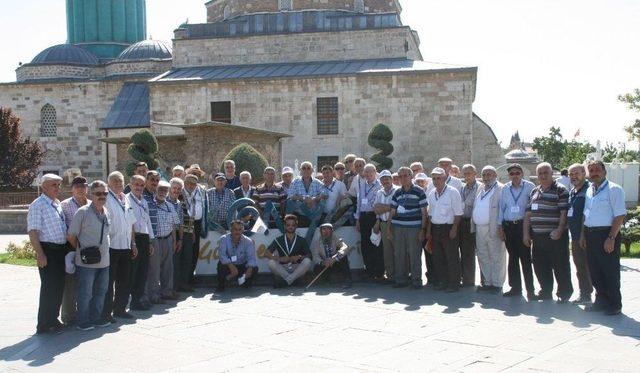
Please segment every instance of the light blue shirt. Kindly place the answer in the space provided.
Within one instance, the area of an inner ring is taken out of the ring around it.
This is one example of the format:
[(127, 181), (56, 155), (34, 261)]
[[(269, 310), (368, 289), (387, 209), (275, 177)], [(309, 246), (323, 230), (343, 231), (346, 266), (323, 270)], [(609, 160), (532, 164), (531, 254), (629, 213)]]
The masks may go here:
[(589, 187), (586, 193), (586, 197), (584, 213), (584, 225), (588, 227), (607, 227), (611, 226), (615, 217), (626, 215), (625, 196), (624, 190), (618, 185), (607, 180), (596, 190), (594, 183)]
[(514, 188), (511, 181), (506, 183), (501, 192), (500, 205), (498, 216), (498, 223), (501, 224), (505, 221), (515, 221), (524, 219), (526, 208), (530, 200), (531, 191), (536, 187), (533, 183), (522, 179), (520, 188)]
[(238, 245), (234, 247), (232, 240), (231, 233), (230, 233), (220, 237), (220, 246), (219, 257), (221, 264), (226, 265), (230, 264), (239, 265), (245, 264), (251, 267), (256, 267), (257, 263), (255, 250), (255, 246), (252, 240), (244, 235), (241, 236)]

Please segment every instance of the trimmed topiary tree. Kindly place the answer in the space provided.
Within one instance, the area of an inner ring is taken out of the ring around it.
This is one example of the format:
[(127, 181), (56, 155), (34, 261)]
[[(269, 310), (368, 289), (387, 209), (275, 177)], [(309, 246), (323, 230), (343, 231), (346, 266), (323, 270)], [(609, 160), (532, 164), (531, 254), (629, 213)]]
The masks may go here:
[(128, 153), (135, 161), (129, 163), (126, 167), (126, 173), (130, 176), (132, 176), (135, 170), (135, 164), (141, 161), (146, 162), (150, 170), (154, 170), (158, 168), (158, 161), (155, 157), (158, 150), (158, 143), (156, 137), (148, 129), (142, 129), (133, 134), (131, 138), (131, 143), (128, 148)]
[(379, 123), (372, 128), (368, 137), (368, 144), (380, 151), (376, 153), (371, 157), (379, 172), (385, 169), (390, 170), (393, 165), (393, 160), (389, 156), (394, 152), (394, 148), (391, 142), (393, 139), (393, 134), (390, 128), (386, 125), (382, 123)]
[(224, 160), (233, 160), (236, 165), (236, 172), (238, 175), (243, 171), (247, 171), (251, 173), (252, 177), (252, 184), (261, 183), (263, 180), (263, 170), (268, 166), (268, 162), (266, 158), (252, 146), (246, 143), (241, 143), (230, 151), (224, 159), (220, 169), (223, 169)]

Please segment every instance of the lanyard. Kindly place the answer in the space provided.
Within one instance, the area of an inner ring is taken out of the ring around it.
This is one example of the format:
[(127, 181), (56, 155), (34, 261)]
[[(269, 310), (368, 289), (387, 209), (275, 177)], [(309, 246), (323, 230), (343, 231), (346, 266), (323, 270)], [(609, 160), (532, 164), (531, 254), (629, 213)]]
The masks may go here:
[(196, 202), (195, 200), (196, 194), (198, 190), (197, 187), (196, 188), (191, 196), (189, 192), (185, 190), (185, 202), (187, 206), (188, 213), (191, 218), (195, 217), (195, 206)]
[(109, 193), (116, 201), (121, 209), (122, 209), (123, 213), (125, 213), (125, 207), (124, 205), (117, 197), (112, 191), (109, 191)]
[(523, 193), (525, 188), (524, 189), (524, 184), (525, 183), (521, 184), (521, 189), (517, 197), (515, 195), (513, 191), (513, 184), (511, 184), (509, 189), (513, 199), (516, 205), (517, 205), (519, 200)]
[(329, 192), (333, 192), (333, 188), (334, 188), (336, 181), (335, 183), (335, 179), (330, 186), (326, 186), (324, 183), (323, 185), (325, 189), (329, 190)]
[(56, 206), (55, 202), (53, 200), (51, 203), (51, 206), (56, 212), (63, 223), (65, 222), (65, 219), (64, 214), (59, 207), (59, 205)]
[(607, 180), (598, 188), (597, 189), (595, 183), (593, 186), (593, 194), (592, 198), (594, 198), (603, 190), (608, 186), (609, 181)]
[(287, 256), (290, 256), (292, 252), (295, 247), (297, 239), (297, 235), (294, 236), (294, 239), (292, 244), (290, 248), (289, 246), (289, 242), (286, 235), (285, 234), (284, 239), (286, 248), (286, 252)]
[[(369, 194), (377, 187), (375, 180), (373, 184), (367, 191), (367, 184), (365, 180), (365, 189), (364, 187), (365, 193), (365, 198), (369, 199), (368, 198)], [(359, 179), (359, 186), (361, 190), (362, 188), (361, 179)]]
[(139, 200), (132, 194), (132, 198), (134, 202), (142, 211), (147, 212), (147, 210), (143, 204), (137, 201)]
[(441, 193), (438, 193), (437, 189), (436, 189), (434, 194), (435, 194), (436, 201), (437, 201), (446, 193), (447, 189), (446, 186)]
[(470, 194), (471, 193), (477, 189), (477, 187), (478, 183), (476, 182), (473, 187), (474, 188), (468, 189), (466, 184), (463, 188), (463, 202), (467, 200), (467, 198)]
[(481, 196), (481, 201), (485, 199), (491, 192), (495, 187), (497, 184), (497, 182), (494, 182), (494, 183), (489, 190), (485, 191)]
[(170, 210), (168, 206), (166, 210), (161, 206), (165, 206), (166, 204), (166, 200), (159, 204), (156, 202), (155, 202), (158, 209), (159, 209), (169, 214)]

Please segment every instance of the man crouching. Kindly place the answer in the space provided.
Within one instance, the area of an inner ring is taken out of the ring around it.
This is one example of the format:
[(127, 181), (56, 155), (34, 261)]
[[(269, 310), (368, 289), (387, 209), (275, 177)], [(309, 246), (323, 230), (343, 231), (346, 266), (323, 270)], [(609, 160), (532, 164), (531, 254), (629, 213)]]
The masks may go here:
[(311, 266), (311, 255), (307, 241), (303, 237), (296, 235), (296, 230), (298, 226), (298, 218), (294, 215), (285, 215), (285, 235), (276, 238), (271, 244), (264, 256), (269, 260), (269, 267), (274, 276), (274, 287), (278, 287), (281, 283), (280, 279), (284, 280), (288, 286), (293, 284), (295, 280), (301, 277), (307, 273)]
[(236, 220), (231, 223), (231, 233), (221, 236), (220, 243), (219, 261), (217, 267), (217, 274), (218, 280), (217, 291), (221, 292), (225, 290), (228, 281), (237, 280), (238, 284), (247, 288), (251, 287), (254, 278), (258, 271), (254, 241), (243, 234), (244, 230), (244, 224), (241, 220)]
[(320, 231), (320, 235), (313, 242), (311, 246), (311, 250), (315, 267), (314, 272), (318, 274), (327, 268), (325, 276), (329, 276), (333, 273), (338, 272), (342, 274), (344, 282), (342, 288), (344, 289), (351, 288), (352, 282), (350, 268), (348, 258), (349, 248), (347, 244), (342, 241), (338, 236), (333, 234), (333, 226), (329, 223), (321, 224)]

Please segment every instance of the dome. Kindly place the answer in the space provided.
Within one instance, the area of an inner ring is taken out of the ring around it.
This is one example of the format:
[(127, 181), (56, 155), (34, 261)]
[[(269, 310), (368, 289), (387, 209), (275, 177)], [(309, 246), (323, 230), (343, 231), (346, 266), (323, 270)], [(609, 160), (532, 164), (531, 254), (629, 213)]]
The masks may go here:
[(533, 158), (533, 156), (524, 150), (522, 149), (514, 149), (506, 154), (504, 158), (511, 159), (526, 159)]
[(86, 65), (99, 65), (99, 61), (97, 57), (90, 52), (80, 47), (70, 44), (60, 44), (48, 48), (38, 54), (31, 62), (31, 64), (63, 64)]
[(143, 60), (154, 59), (172, 59), (172, 48), (162, 41), (154, 40), (145, 40), (136, 43), (130, 46), (126, 49), (118, 56), (117, 61)]

